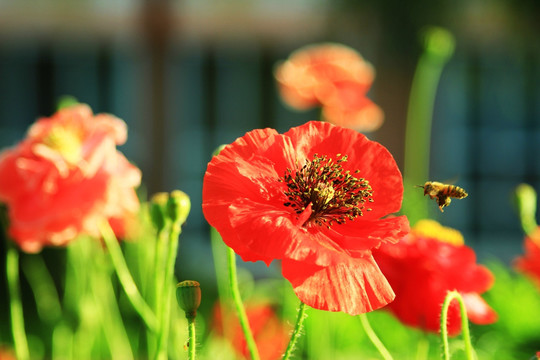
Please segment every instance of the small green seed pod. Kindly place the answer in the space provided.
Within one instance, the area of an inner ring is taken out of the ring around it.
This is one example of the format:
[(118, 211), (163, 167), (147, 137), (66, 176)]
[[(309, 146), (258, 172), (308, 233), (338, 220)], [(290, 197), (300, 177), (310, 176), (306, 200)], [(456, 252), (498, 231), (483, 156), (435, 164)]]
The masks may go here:
[(180, 307), (184, 310), (186, 318), (190, 321), (192, 321), (195, 319), (197, 310), (201, 302), (201, 293), (200, 284), (196, 281), (190, 280), (186, 280), (177, 284), (176, 289), (176, 293), (177, 301)]

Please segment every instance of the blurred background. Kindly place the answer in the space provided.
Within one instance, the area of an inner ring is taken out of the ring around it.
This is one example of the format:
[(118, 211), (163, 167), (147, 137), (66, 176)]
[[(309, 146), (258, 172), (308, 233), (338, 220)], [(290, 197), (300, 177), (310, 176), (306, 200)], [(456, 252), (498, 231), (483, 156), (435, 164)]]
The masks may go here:
[[(120, 149), (141, 168), (147, 194), (181, 188), (192, 198), (192, 210), (181, 239), (178, 278), (213, 276), (207, 226), (201, 211), (202, 178), (213, 149), (255, 128), (272, 127), (282, 131), (319, 117), (319, 111), (295, 112), (281, 104), (273, 77), (274, 65), (302, 45), (325, 41), (339, 42), (358, 50), (378, 71), (370, 96), (385, 112), (385, 123), (378, 131), (367, 135), (389, 148), (402, 169), (404, 157), (404, 136), (410, 90), (415, 68), (422, 51), (420, 36), (426, 25), (443, 26), (456, 37), (456, 51), (442, 72), (433, 113), (430, 180), (453, 180), (469, 192), (468, 199), (455, 201), (442, 215), (430, 199), (431, 210), (442, 224), (463, 231), (467, 242), (477, 250), (481, 259), (496, 257), (507, 262), (522, 252), (522, 231), (510, 201), (511, 190), (522, 181), (540, 189), (540, 85), (540, 3), (536, 0), (457, 0), (453, 1), (345, 0), (175, 0), (96, 0), (0, 0), (0, 148), (10, 146), (21, 139), (29, 125), (41, 116), (51, 116), (61, 95), (71, 95), (90, 105), (95, 112), (111, 112), (126, 121), (129, 127), (128, 142)], [(208, 266), (200, 267), (200, 255), (208, 258)]]

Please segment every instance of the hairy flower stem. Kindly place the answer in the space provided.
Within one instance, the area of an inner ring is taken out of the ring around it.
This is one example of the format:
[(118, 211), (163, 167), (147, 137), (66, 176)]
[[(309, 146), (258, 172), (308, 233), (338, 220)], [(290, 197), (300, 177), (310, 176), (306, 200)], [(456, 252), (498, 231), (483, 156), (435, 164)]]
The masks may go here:
[(448, 310), (451, 303), (455, 298), (458, 302), (460, 307), (460, 312), (462, 323), (462, 331), (464, 342), (464, 348), (467, 360), (475, 360), (476, 358), (471, 342), (467, 313), (464, 302), (458, 291), (449, 291), (442, 306), (441, 321), (441, 335), (443, 346), (443, 355), (444, 360), (449, 360), (450, 358), (448, 338), (447, 323)]
[(306, 307), (305, 303), (301, 302), (298, 311), (295, 327), (291, 336), (289, 343), (285, 352), (281, 360), (288, 360), (294, 351), (302, 330), (304, 321), (307, 316), (306, 311)]
[(115, 235), (107, 221), (104, 221), (99, 224), (101, 234), (108, 250), (115, 270), (118, 276), (120, 283), (133, 307), (141, 317), (149, 329), (153, 332), (157, 332), (157, 321), (156, 317), (141, 295), (136, 285), (124, 259), (121, 248)]
[(369, 339), (380, 353), (384, 360), (393, 360), (392, 356), (375, 333), (372, 328), (367, 318), (366, 314), (359, 315), (360, 320), (365, 332)]
[(6, 272), (9, 292), (11, 324), (16, 356), (18, 360), (25, 360), (29, 359), (29, 350), (25, 330), (23, 313), (20, 290), (19, 277), (19, 252), (11, 242), (8, 245), (6, 264)]
[(188, 356), (188, 360), (195, 360), (196, 356), (196, 337), (195, 324), (195, 320), (194, 318), (192, 319), (188, 319), (188, 344), (189, 349)]
[(252, 360), (258, 360), (260, 359), (255, 341), (252, 333), (249, 324), (246, 312), (241, 299), (238, 284), (235, 252), (229, 246), (227, 249), (227, 254), (229, 274), (230, 286), (232, 296), (246, 341), (250, 355)]

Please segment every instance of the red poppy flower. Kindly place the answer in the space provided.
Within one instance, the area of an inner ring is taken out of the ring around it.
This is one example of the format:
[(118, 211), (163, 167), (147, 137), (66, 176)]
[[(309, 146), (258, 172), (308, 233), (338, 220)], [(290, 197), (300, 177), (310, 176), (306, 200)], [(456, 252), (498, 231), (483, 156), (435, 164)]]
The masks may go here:
[(303, 47), (292, 53), (288, 59), (276, 67), (275, 76), (282, 99), (288, 105), (297, 110), (304, 110), (317, 106), (322, 106), (324, 120), (334, 124), (348, 127), (363, 131), (374, 131), (381, 126), (384, 116), (382, 110), (365, 96), (371, 86), (375, 73), (373, 67), (367, 62), (354, 50), (341, 44), (325, 43)]
[(268, 264), (274, 260), (282, 260), (282, 273), (291, 283), (300, 300), (314, 308), (332, 311), (342, 311), (354, 315), (374, 310), (393, 300), (394, 294), (372, 257), (371, 250), (383, 243), (394, 243), (409, 230), (406, 216), (382, 218), (400, 209), (403, 190), (401, 174), (393, 158), (386, 148), (355, 131), (320, 122), (310, 122), (281, 134), (272, 129), (254, 130), (224, 148), (208, 165), (203, 184), (203, 211), (208, 222), (219, 231), (225, 243), (246, 261), (263, 261)]
[(516, 258), (515, 266), (518, 270), (528, 275), (533, 282), (540, 288), (540, 227), (538, 227), (525, 239), (524, 244), (525, 250), (525, 254), (517, 259)]
[(59, 111), (49, 118), (42, 118), (30, 127), (26, 138), (14, 147), (0, 152), (0, 201), (7, 203), (10, 224), (9, 234), (25, 252), (36, 252), (46, 245), (63, 245), (81, 234), (99, 235), (98, 224), (102, 219), (108, 219), (118, 236), (122, 236), (125, 230), (126, 222), (138, 209), (139, 203), (134, 189), (140, 184), (141, 176), (139, 169), (129, 163), (115, 147), (127, 141), (127, 128), (123, 121), (111, 115), (103, 114), (94, 115), (88, 106), (80, 104)]
[[(404, 324), (433, 332), (439, 332), (441, 308), (448, 291), (456, 290), (460, 292), (466, 305), (469, 320), (478, 324), (488, 324), (496, 321), (497, 315), (479, 295), (490, 288), (493, 282), (493, 276), (487, 268), (476, 264), (476, 257), (474, 251), (463, 244), (463, 238), (457, 230), (446, 228), (431, 220), (422, 220), (412, 229), (410, 234), (402, 239), (398, 244), (391, 246), (383, 246), (374, 253), (374, 257), (396, 293), (396, 299), (385, 308), (391, 311)], [(454, 301), (449, 308), (447, 327), (450, 335), (456, 335), (461, 329), (461, 323), (458, 304)]]
[[(282, 321), (276, 314), (273, 308), (268, 304), (259, 304), (253, 303), (246, 306), (246, 313), (254, 339), (258, 349), (261, 360), (273, 360), (280, 359), (288, 344), (290, 333), (292, 328)], [(237, 353), (244, 358), (250, 358), (249, 351), (240, 323), (237, 318), (234, 310), (230, 309), (223, 305), (217, 304), (214, 308), (214, 328), (218, 334), (228, 339)], [(228, 309), (223, 315), (222, 309)]]

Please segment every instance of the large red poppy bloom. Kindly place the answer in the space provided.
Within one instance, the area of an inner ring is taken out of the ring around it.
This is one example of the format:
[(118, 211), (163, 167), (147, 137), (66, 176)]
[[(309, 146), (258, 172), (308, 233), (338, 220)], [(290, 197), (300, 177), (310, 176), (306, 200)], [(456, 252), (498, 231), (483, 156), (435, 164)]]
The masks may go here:
[(297, 110), (304, 110), (317, 106), (321, 106), (323, 119), (334, 124), (352, 128), (361, 131), (374, 131), (382, 125), (384, 115), (381, 109), (365, 96), (372, 84), (375, 74), (373, 67), (355, 50), (341, 44), (328, 43), (305, 46), (292, 53), (288, 59), (276, 66), (275, 75), (281, 97), (286, 104)]
[[(246, 313), (251, 330), (260, 355), (261, 360), (273, 360), (280, 359), (285, 351), (287, 346), (292, 328), (285, 323), (278, 317), (270, 304), (262, 303), (251, 303), (246, 306)], [(214, 308), (214, 329), (219, 335), (228, 339), (235, 350), (239, 355), (246, 359), (250, 358), (249, 350), (239, 321), (234, 310), (229, 308), (225, 305), (216, 304)], [(222, 314), (222, 310), (227, 310), (223, 313)]]
[(219, 231), (225, 243), (246, 261), (262, 260), (268, 264), (274, 260), (282, 260), (282, 273), (291, 283), (299, 299), (311, 307), (325, 310), (340, 311), (355, 315), (382, 307), (394, 298), (394, 294), (372, 257), (371, 250), (383, 243), (394, 243), (409, 230), (406, 216), (382, 218), (400, 209), (403, 190), (401, 174), (393, 158), (386, 148), (355, 131), (321, 122), (310, 122), (281, 134), (272, 129), (253, 130), (224, 148), (208, 165), (203, 184), (203, 210), (207, 221)]
[(108, 219), (117, 235), (122, 236), (128, 222), (138, 210), (139, 204), (135, 191), (141, 180), (141, 174), (138, 168), (130, 164), (123, 154), (117, 151), (116, 146), (125, 143), (127, 136), (127, 127), (123, 121), (111, 115), (105, 114), (94, 115), (87, 105), (79, 104), (59, 111), (49, 118), (41, 118), (28, 129), (27, 137), (15, 146), (0, 153), (0, 201), (7, 205), (10, 224), (9, 234), (25, 252), (36, 252), (46, 245), (64, 245), (80, 234), (99, 235), (98, 224), (102, 219)]
[[(374, 257), (396, 293), (396, 299), (385, 308), (389, 310), (404, 324), (437, 333), (440, 328), (441, 308), (448, 291), (459, 291), (465, 302), (469, 320), (478, 324), (488, 324), (496, 321), (496, 314), (479, 295), (490, 288), (493, 282), (493, 277), (490, 271), (483, 266), (476, 264), (476, 256), (472, 249), (464, 245), (462, 235), (455, 230), (443, 227), (433, 220), (422, 220), (414, 227), (409, 235), (404, 238), (397, 244), (390, 246), (383, 246), (374, 252)], [(450, 335), (455, 335), (461, 331), (461, 323), (458, 304), (454, 301), (449, 308), (448, 321), (448, 331)]]
[(540, 227), (538, 227), (528, 236), (527, 236), (524, 242), (525, 254), (522, 256), (516, 259), (515, 265), (516, 269), (524, 273), (540, 288)]

